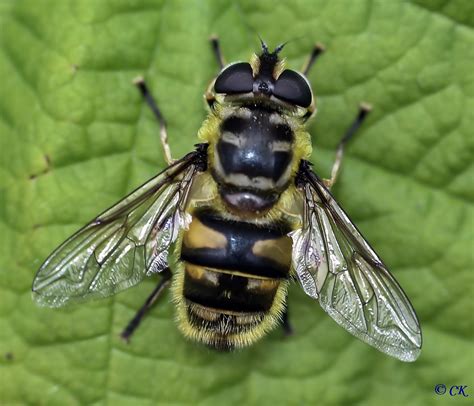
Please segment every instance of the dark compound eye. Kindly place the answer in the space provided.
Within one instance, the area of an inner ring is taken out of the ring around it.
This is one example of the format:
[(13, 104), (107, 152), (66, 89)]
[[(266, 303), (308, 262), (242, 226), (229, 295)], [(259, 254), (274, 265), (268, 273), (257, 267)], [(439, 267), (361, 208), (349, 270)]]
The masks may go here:
[(249, 63), (245, 62), (240, 62), (231, 65), (224, 70), (217, 78), (215, 82), (214, 89), (216, 93), (234, 94), (239, 93), (247, 93), (252, 91), (253, 87), (253, 81), (254, 81), (252, 69)]
[(297, 72), (290, 70), (284, 70), (274, 85), (273, 95), (289, 103), (303, 107), (307, 107), (311, 104), (312, 98), (311, 90), (306, 80)]

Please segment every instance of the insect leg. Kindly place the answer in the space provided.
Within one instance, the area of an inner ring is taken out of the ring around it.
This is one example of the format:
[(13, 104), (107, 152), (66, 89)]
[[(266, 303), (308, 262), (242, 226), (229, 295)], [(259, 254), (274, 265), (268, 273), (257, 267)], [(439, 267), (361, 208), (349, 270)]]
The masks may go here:
[[(214, 35), (209, 38), (215, 57), (219, 66), (220, 70), (225, 66), (225, 62), (221, 51), (220, 44), (219, 40), (217, 36)], [(214, 83), (214, 79), (209, 85), (205, 93), (205, 99), (207, 103), (209, 108), (212, 110), (215, 100), (215, 96), (212, 90)]]
[(213, 92), (212, 90), (214, 83), (214, 79), (209, 85), (206, 91), (204, 96), (207, 104), (210, 109), (212, 110), (214, 106), (215, 101), (215, 97)]
[(325, 49), (324, 45), (318, 43), (314, 45), (312, 52), (308, 60), (303, 66), (301, 70), (302, 73), (306, 76), (307, 76), (311, 68), (318, 58), (325, 50)]
[(121, 334), (121, 338), (128, 342), (131, 336), (140, 324), (142, 319), (144, 316), (164, 291), (167, 286), (169, 285), (172, 275), (171, 271), (167, 268), (160, 273), (161, 277), (162, 277), (153, 291), (147, 299), (144, 304), (130, 321), (126, 327)]
[(146, 102), (149, 106), (154, 114), (159, 123), (160, 129), (160, 139), (164, 153), (164, 157), (168, 165), (171, 165), (174, 161), (171, 155), (171, 151), (168, 142), (168, 138), (166, 126), (166, 122), (163, 116), (145, 82), (142, 77), (139, 77), (134, 80), (134, 84), (137, 86)]
[(324, 179), (323, 181), (326, 187), (331, 188), (336, 181), (339, 173), (344, 153), (344, 149), (346, 144), (352, 137), (354, 135), (365, 119), (367, 115), (371, 110), (372, 107), (369, 105), (364, 103), (360, 105), (358, 114), (344, 135), (341, 139), (338, 145), (336, 152), (336, 158), (333, 164), (331, 171), (331, 179)]
[(217, 36), (213, 35), (214, 36), (211, 36), (209, 40), (210, 40), (212, 48), (218, 64), (219, 64), (220, 69), (224, 68), (225, 64), (225, 63), (221, 49), (219, 40)]
[(290, 321), (289, 318), (288, 305), (288, 301), (286, 301), (285, 308), (284, 312), (282, 316), (282, 326), (285, 336), (289, 336), (293, 334), (294, 331)]

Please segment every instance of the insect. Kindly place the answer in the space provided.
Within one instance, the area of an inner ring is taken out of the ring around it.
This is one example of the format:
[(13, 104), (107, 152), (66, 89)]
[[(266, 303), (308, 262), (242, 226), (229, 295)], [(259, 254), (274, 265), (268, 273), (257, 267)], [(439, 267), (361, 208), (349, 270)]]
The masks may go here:
[(351, 333), (381, 351), (404, 361), (414, 361), (420, 353), (422, 338), (417, 317), (407, 297), (380, 259), (332, 196), (330, 190), (338, 175), (345, 145), (362, 123), (369, 110), (364, 105), (340, 143), (330, 180), (323, 180), (312, 170), (308, 159), (311, 153), (311, 141), (305, 125), (315, 113), (315, 100), (306, 75), (323, 48), (316, 45), (302, 73), (287, 69), (280, 55), (283, 44), (271, 52), (262, 40), (262, 51), (249, 61), (225, 65), (217, 37), (210, 40), (221, 70), (205, 93), (209, 113), (198, 134), (202, 143), (181, 159), (173, 160), (167, 140), (166, 124), (160, 111), (142, 78), (135, 82), (160, 123), (160, 138), (169, 167), (97, 217), (57, 248), (40, 267), (32, 286), (34, 300), (41, 305), (55, 307), (92, 298), (109, 296), (136, 284), (148, 276), (158, 273), (161, 277), (155, 289), (122, 333), (122, 337), (128, 340), (141, 321), (143, 316), (169, 285), (176, 308), (177, 324), (184, 336), (218, 350), (230, 350), (251, 345), (282, 322), (285, 332), (292, 332), (288, 317), (287, 293), (290, 280), (297, 280), (307, 295), (316, 300), (335, 321)]

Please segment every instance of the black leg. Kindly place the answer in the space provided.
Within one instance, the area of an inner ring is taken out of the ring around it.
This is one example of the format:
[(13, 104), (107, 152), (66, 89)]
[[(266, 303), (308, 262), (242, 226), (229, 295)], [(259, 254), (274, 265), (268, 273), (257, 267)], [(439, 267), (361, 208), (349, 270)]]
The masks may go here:
[(160, 273), (161, 277), (162, 277), (155, 288), (142, 307), (141, 307), (133, 318), (128, 324), (121, 334), (121, 338), (128, 342), (131, 336), (140, 324), (141, 321), (144, 316), (153, 305), (169, 284), (172, 276), (172, 274), (168, 267)]
[(315, 45), (309, 58), (309, 59), (301, 70), (304, 75), (307, 76), (311, 68), (314, 64), (320, 55), (325, 51), (325, 47), (321, 44), (315, 44)]
[(341, 139), (339, 143), (338, 148), (345, 145), (353, 136), (362, 124), (365, 119), (372, 108), (371, 106), (363, 102), (359, 107), (358, 115), (354, 120), (351, 125)]
[(287, 299), (285, 307), (285, 310), (282, 317), (282, 326), (285, 336), (289, 336), (293, 334), (294, 331), (289, 319), (288, 304), (288, 299)]
[(336, 158), (331, 171), (331, 177), (329, 180), (325, 179), (324, 182), (327, 187), (330, 188), (333, 186), (336, 181), (339, 172), (343, 157), (345, 145), (353, 136), (362, 124), (368, 114), (372, 108), (370, 105), (364, 103), (360, 105), (358, 114), (353, 122), (339, 142), (336, 153)]
[(162, 146), (165, 160), (169, 165), (173, 163), (171, 152), (168, 142), (168, 137), (167, 133), (166, 122), (163, 116), (145, 82), (142, 77), (139, 77), (134, 80), (134, 84), (137, 86), (146, 102), (154, 114), (159, 124), (160, 128), (160, 139)]
[[(217, 36), (214, 35), (209, 38), (212, 48), (214, 54), (221, 71), (225, 65), (224, 59), (221, 51), (220, 44), (219, 40)], [(205, 98), (208, 105), (211, 110), (213, 109), (215, 101), (215, 96), (212, 88), (214, 81), (212, 81), (209, 85), (205, 93)]]
[(225, 65), (225, 62), (221, 51), (220, 44), (219, 40), (217, 36), (211, 36), (210, 39), (211, 45), (218, 64), (221, 70)]

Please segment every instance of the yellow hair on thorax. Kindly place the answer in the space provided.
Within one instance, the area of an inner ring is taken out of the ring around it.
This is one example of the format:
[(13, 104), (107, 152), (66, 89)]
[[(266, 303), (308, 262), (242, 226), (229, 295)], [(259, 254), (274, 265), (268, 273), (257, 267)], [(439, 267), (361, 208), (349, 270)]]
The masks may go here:
[[(304, 125), (301, 118), (287, 111), (281, 111), (280, 115), (290, 127), (294, 133), (293, 150), (292, 148), (293, 155), (291, 165), (291, 169), (290, 184), (281, 195), (279, 201), (268, 211), (253, 220), (256, 224), (264, 224), (279, 219), (284, 211), (289, 210), (294, 204), (295, 199), (300, 195), (294, 185), (294, 180), (299, 168), (300, 160), (307, 159), (311, 156), (312, 150), (311, 138)], [(208, 165), (212, 169), (215, 155), (215, 149), (220, 136), (220, 131), (219, 127), (223, 119), (235, 112), (240, 107), (230, 103), (222, 103), (215, 106), (214, 110), (209, 113), (198, 132), (198, 138), (204, 142), (209, 143), (208, 154)], [(217, 192), (213, 206), (226, 218), (231, 219), (234, 217), (227, 208)], [(210, 175), (209, 182), (215, 183)]]
[(250, 65), (251, 65), (254, 77), (257, 75), (260, 69), (260, 59), (258, 55), (254, 53), (251, 57), (250, 60)]

